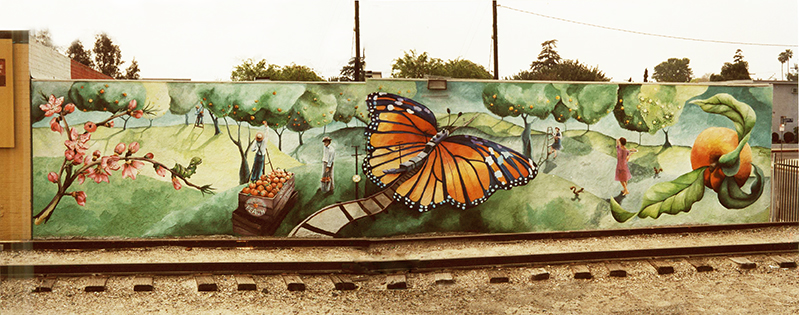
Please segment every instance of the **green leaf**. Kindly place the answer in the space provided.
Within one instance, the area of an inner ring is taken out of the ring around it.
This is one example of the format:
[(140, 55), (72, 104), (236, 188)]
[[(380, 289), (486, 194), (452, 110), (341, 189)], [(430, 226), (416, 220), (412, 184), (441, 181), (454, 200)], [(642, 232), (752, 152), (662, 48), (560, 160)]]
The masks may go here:
[(702, 110), (709, 113), (724, 115), (733, 121), (740, 140), (750, 133), (756, 122), (756, 115), (753, 109), (747, 104), (739, 101), (729, 94), (724, 93), (720, 93), (704, 100), (695, 100), (690, 102), (699, 105)]
[(729, 177), (729, 176), (733, 176), (738, 173), (740, 165), (740, 160), (739, 156), (741, 151), (747, 144), (751, 134), (746, 134), (746, 136), (740, 141), (736, 149), (732, 151), (725, 154), (719, 158), (719, 166), (721, 166), (724, 174)]
[(672, 181), (655, 184), (647, 190), (644, 195), (641, 209), (637, 215), (641, 218), (648, 217), (657, 218), (663, 213), (675, 215), (681, 212), (688, 212), (694, 203), (702, 199), (705, 190), (703, 173), (707, 167), (702, 167), (688, 173), (684, 174)]
[(721, 204), (728, 209), (742, 209), (752, 204), (759, 199), (763, 192), (764, 183), (763, 178), (763, 173), (756, 165), (752, 164), (754, 168), (756, 178), (751, 187), (751, 193), (749, 194), (742, 191), (735, 181), (734, 177), (729, 176), (724, 178), (718, 193), (718, 197)]
[(611, 209), (611, 213), (613, 217), (616, 221), (620, 223), (624, 223), (631, 218), (637, 214), (634, 212), (629, 212), (624, 209), (618, 204), (614, 198), (610, 198)]

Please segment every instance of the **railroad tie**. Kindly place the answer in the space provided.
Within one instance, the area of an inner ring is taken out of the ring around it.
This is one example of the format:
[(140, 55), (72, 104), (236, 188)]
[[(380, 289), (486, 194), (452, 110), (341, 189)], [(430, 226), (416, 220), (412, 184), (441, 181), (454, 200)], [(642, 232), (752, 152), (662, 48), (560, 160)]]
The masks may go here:
[(660, 260), (649, 260), (649, 262), (659, 275), (671, 274), (674, 273), (674, 267), (668, 262)]
[(88, 279), (86, 286), (84, 287), (84, 291), (87, 292), (102, 292), (106, 290), (106, 286), (108, 278), (104, 276), (95, 276), (97, 277), (92, 277)]
[(500, 270), (490, 270), (487, 272), (489, 279), (489, 283), (506, 283), (510, 282), (510, 279), (506, 271)]
[(586, 265), (581, 264), (577, 264), (575, 265), (571, 265), (571, 269), (573, 273), (574, 279), (592, 279), (593, 277), (589, 269)]
[(535, 281), (546, 280), (550, 278), (550, 274), (546, 269), (542, 268), (536, 268), (532, 270), (531, 280)]
[(241, 274), (243, 275), (235, 275), (235, 279), (237, 284), (237, 290), (240, 291), (252, 291), (257, 289), (257, 286), (254, 280), (251, 275), (245, 275)]
[(729, 259), (735, 263), (742, 269), (755, 269), (757, 264), (753, 262), (747, 258), (743, 257), (730, 257)]
[(153, 277), (149, 276), (136, 276), (133, 282), (134, 284), (133, 288), (134, 292), (151, 291), (153, 291), (154, 287), (153, 286)]
[(387, 289), (391, 290), (402, 289), (406, 289), (407, 287), (407, 282), (405, 274), (396, 274), (392, 275), (388, 275), (386, 279)]
[(444, 284), (454, 284), (455, 282), (453, 275), (449, 272), (438, 272), (434, 274), (434, 283), (439, 285)]
[(57, 277), (45, 277), (40, 280), (40, 281), (38, 285), (34, 288), (33, 292), (52, 292), (54, 286), (57, 281)]
[(608, 262), (606, 265), (609, 271), (609, 275), (612, 277), (625, 277), (627, 276), (627, 272), (621, 264), (617, 262)]
[(796, 268), (798, 264), (794, 261), (790, 259), (789, 259), (782, 256), (773, 255), (775, 256), (771, 256), (771, 259), (778, 263), (780, 268)]
[(714, 270), (714, 268), (705, 260), (698, 258), (687, 258), (686, 261), (694, 267), (697, 271), (698, 272), (709, 272)]
[(341, 291), (350, 290), (355, 290), (357, 287), (352, 280), (350, 276), (346, 275), (336, 274), (330, 274), (330, 278), (333, 283), (336, 290), (343, 290)]
[(198, 291), (204, 292), (213, 291), (217, 291), (218, 287), (214, 279), (211, 275), (207, 275), (203, 274), (204, 275), (196, 275), (195, 280), (197, 287)]
[(288, 291), (305, 291), (306, 289), (306, 285), (302, 280), (299, 275), (295, 274), (285, 274), (287, 275), (282, 275), (282, 278), (284, 282), (287, 286)]

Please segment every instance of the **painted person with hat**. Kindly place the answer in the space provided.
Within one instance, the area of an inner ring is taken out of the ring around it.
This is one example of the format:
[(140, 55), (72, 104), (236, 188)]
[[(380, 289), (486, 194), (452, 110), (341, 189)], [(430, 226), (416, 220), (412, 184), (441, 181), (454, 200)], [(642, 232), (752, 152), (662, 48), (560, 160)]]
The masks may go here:
[(332, 192), (334, 188), (333, 171), (332, 167), (334, 162), (335, 154), (334, 148), (330, 146), (332, 140), (328, 137), (324, 137), (322, 141), (324, 145), (322, 161), (324, 167), (322, 176), (321, 181), (321, 186), (320, 190), (324, 193)]
[(252, 172), (250, 178), (251, 182), (257, 181), (264, 172), (265, 161), (266, 141), (262, 132), (258, 132), (255, 138), (254, 145), (251, 150), (256, 153), (255, 158), (253, 163)]

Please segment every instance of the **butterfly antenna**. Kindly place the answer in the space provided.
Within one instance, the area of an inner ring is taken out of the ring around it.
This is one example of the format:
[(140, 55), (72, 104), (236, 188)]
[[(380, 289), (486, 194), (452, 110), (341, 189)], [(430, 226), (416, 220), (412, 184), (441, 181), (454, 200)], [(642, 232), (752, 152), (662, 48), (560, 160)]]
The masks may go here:
[(446, 110), (448, 115), (447, 117), (448, 121), (447, 123), (447, 127), (451, 126), (450, 120), (451, 116), (451, 111), (448, 107)]

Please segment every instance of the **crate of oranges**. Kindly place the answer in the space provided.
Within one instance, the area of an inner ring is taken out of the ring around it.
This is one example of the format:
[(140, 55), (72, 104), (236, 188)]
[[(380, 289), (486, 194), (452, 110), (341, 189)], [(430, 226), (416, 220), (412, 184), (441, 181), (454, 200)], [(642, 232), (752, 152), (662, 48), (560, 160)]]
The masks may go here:
[(251, 198), (257, 198), (262, 201), (268, 212), (276, 212), (280, 210), (279, 207), (283, 206), (295, 190), (294, 173), (279, 169), (275, 169), (269, 173), (261, 176), (257, 181), (249, 183), (239, 194), (239, 205), (242, 206)]

